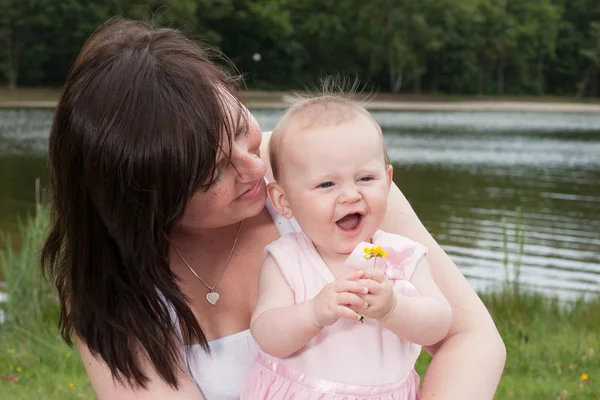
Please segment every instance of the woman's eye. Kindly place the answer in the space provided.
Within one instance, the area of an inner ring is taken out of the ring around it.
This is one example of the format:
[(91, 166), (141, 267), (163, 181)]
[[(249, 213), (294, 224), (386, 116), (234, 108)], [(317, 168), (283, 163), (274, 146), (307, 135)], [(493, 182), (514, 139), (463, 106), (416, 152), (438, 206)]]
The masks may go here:
[(246, 136), (248, 134), (249, 130), (249, 126), (246, 124), (242, 124), (236, 129), (235, 134), (236, 139), (238, 137)]
[(322, 188), (328, 188), (333, 186), (333, 183), (331, 182), (324, 182), (322, 183), (317, 187)]
[(224, 166), (221, 166), (214, 171), (213, 180), (213, 182), (216, 182), (221, 179), (221, 178), (225, 171), (231, 164), (231, 162), (227, 162)]

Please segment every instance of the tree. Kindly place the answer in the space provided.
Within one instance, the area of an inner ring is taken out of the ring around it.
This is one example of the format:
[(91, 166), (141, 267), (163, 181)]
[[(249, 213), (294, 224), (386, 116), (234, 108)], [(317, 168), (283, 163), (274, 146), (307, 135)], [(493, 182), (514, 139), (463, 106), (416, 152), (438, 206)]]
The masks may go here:
[[(581, 97), (585, 90), (591, 78), (595, 78), (600, 70), (600, 21), (595, 21), (590, 23), (589, 38), (584, 48), (580, 50), (582, 56), (587, 60), (588, 66), (585, 72), (583, 80), (577, 93), (577, 97)], [(597, 88), (595, 88), (594, 93), (595, 95)]]
[(35, 45), (36, 34), (47, 21), (44, 17), (44, 11), (49, 2), (42, 0), (30, 0), (26, 1), (10, 0), (0, 0), (0, 9), (2, 9), (2, 14), (0, 17), (0, 46), (3, 50), (3, 60), (4, 73), (7, 78), (9, 89), (14, 90), (17, 86), (19, 78), (19, 72), (23, 55), (30, 47)]
[(287, 0), (250, 0), (212, 1), (206, 0), (198, 10), (198, 18), (204, 28), (214, 31), (218, 34), (218, 45), (225, 55), (230, 58), (239, 70), (247, 76), (250, 86), (257, 87), (268, 87), (274, 84), (289, 85), (293, 70), (297, 65), (297, 60), (301, 56), (302, 48), (295, 39), (294, 30), (290, 18), (290, 12), (286, 8)]

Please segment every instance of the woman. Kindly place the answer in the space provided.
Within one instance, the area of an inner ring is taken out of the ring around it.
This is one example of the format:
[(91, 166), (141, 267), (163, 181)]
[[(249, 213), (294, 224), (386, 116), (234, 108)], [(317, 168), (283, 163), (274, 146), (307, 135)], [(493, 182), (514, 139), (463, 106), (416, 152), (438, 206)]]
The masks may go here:
[[(270, 134), (262, 134), (254, 117), (242, 106), (232, 81), (193, 43), (171, 29), (156, 29), (142, 23), (116, 20), (102, 27), (87, 41), (68, 78), (55, 115), (49, 143), (53, 222), (41, 256), (44, 268), (54, 276), (61, 300), (60, 328), (67, 343), (74, 332), (86, 370), (99, 399), (235, 399), (257, 348), (248, 330), (255, 299), (264, 246), (297, 226), (276, 217), (266, 202), (264, 177), (271, 178), (266, 148)], [(454, 320), (448, 337), (428, 350), (435, 356), (423, 381), (422, 399), (492, 399), (504, 365), (505, 349), (491, 318), (460, 272), (427, 232), (398, 188), (393, 186), (383, 230), (404, 235), (427, 246), (433, 276), (453, 308)]]

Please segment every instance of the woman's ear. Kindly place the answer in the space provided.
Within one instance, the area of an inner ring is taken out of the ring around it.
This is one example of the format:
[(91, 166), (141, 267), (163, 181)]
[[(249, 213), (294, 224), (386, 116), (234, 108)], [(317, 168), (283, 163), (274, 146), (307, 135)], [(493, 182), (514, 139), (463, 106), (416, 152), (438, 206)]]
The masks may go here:
[(276, 182), (270, 182), (267, 187), (267, 194), (271, 202), (276, 210), (282, 215), (286, 218), (289, 219), (293, 217), (292, 211), (290, 206), (285, 195), (283, 188)]
[(393, 168), (391, 164), (387, 166), (386, 171), (387, 178), (388, 182), (388, 187), (392, 187), (391, 186), (393, 182)]

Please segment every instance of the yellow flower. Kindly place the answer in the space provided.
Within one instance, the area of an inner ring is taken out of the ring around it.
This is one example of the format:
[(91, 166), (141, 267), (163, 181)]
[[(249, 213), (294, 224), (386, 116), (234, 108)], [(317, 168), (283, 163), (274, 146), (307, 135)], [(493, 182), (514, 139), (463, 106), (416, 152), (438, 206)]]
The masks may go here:
[(589, 375), (587, 373), (583, 373), (580, 377), (580, 381), (583, 382), (587, 382), (589, 379)]
[(69, 382), (68, 387), (72, 389), (73, 387), (74, 389), (75, 385), (74, 383), (70, 383)]
[(17, 372), (21, 372), (22, 370), (22, 368), (21, 367), (17, 367), (16, 370)]
[(365, 255), (363, 257), (367, 260), (369, 260), (374, 257), (380, 257), (384, 258), (387, 257), (387, 253), (380, 247), (382, 246), (374, 246), (370, 247), (365, 247), (364, 250)]

